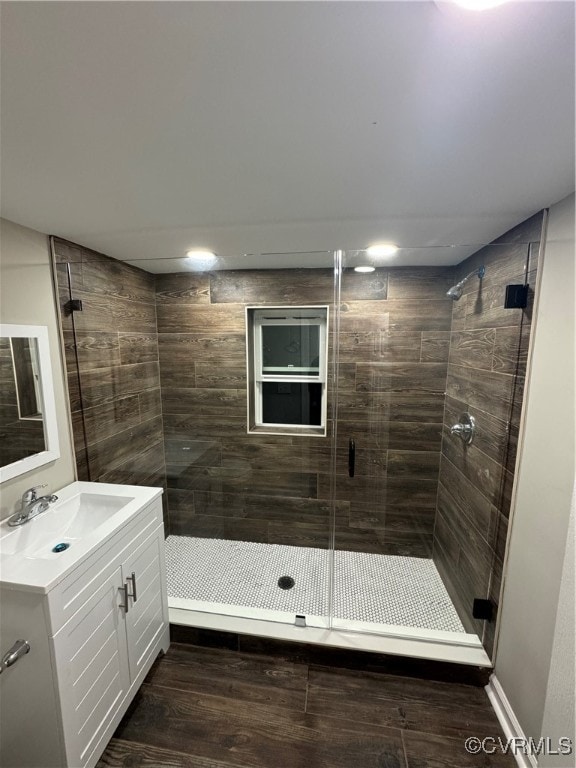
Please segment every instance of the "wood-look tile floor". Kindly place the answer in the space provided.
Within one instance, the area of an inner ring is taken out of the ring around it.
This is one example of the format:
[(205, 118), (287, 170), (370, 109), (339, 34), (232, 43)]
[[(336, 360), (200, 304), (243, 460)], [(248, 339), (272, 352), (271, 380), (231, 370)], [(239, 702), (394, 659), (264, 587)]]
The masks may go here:
[(509, 755), (469, 755), (463, 745), (467, 737), (504, 736), (482, 687), (303, 663), (286, 658), (174, 643), (166, 655), (157, 660), (99, 762), (97, 768), (367, 768), (514, 768), (515, 760)]

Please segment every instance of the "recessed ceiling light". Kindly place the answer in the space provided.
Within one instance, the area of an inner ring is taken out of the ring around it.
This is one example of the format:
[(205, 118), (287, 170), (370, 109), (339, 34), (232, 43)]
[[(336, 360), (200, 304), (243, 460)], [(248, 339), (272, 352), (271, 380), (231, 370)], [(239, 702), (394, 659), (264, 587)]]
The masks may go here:
[(186, 255), (188, 258), (201, 261), (206, 260), (211, 260), (216, 259), (216, 255), (214, 252), (202, 249), (195, 249), (187, 251)]
[(354, 267), (354, 271), (361, 273), (369, 273), (375, 271), (375, 267), (373, 266), (365, 265), (362, 265)]
[(452, 0), (456, 5), (469, 10), (475, 10), (480, 11), (489, 9), (506, 3), (509, 0)]
[(369, 256), (378, 257), (385, 257), (394, 255), (398, 250), (398, 246), (391, 243), (378, 243), (380, 244), (375, 244), (367, 248), (366, 252)]

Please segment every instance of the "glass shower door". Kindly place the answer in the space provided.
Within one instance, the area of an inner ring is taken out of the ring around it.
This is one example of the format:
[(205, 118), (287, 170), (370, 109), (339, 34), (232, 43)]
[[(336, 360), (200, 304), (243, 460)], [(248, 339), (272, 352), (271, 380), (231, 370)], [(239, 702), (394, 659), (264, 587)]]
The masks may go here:
[(343, 259), (340, 301), (337, 442), (335, 505), (340, 512), (335, 531), (334, 596), (333, 606), (334, 626), (358, 629), (371, 632), (385, 632), (391, 627), (459, 630), (462, 626), (454, 611), (445, 619), (423, 618), (419, 592), (422, 588), (437, 618), (443, 603), (451, 604), (431, 560), (452, 303), (444, 296), (452, 281), (451, 270), (377, 267), (371, 272), (356, 272), (353, 267), (366, 264), (366, 252), (345, 252)]
[[(339, 336), (334, 504), (336, 511), (332, 626), (359, 631), (402, 634), (468, 645), (482, 641), (489, 654), (492, 650), (514, 470), (514, 466), (542, 218), (537, 216), (498, 240), (470, 254), (471, 248), (451, 248), (453, 266), (396, 266), (416, 254), (400, 254), (394, 263), (376, 264), (373, 272), (356, 272), (353, 267), (370, 263), (365, 251), (348, 251), (343, 256), (339, 312)], [(508, 306), (507, 284), (527, 285), (527, 307)], [(470, 445), (465, 430), (451, 428), (466, 421), (466, 413), (476, 420), (476, 432)], [(460, 291), (447, 292), (469, 274)]]

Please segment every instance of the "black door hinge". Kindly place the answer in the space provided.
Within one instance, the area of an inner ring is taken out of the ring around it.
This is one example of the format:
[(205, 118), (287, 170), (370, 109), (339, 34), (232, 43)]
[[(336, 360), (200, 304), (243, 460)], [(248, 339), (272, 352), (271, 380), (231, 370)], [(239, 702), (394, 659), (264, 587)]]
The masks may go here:
[(83, 311), (82, 300), (76, 299), (70, 299), (64, 306), (66, 314), (70, 314), (76, 311)]

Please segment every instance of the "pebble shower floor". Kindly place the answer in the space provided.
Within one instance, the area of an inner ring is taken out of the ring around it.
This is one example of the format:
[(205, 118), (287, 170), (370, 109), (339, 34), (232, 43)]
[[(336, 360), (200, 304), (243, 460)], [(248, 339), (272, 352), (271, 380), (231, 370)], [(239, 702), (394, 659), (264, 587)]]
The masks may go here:
[[(168, 596), (217, 603), (309, 615), (327, 615), (326, 600), (328, 552), (322, 549), (171, 535), (166, 540), (167, 578)], [(465, 632), (433, 561), (428, 559), (341, 551), (335, 551), (334, 614), (336, 618), (365, 622), (406, 626), (453, 632)], [(278, 578), (291, 575), (295, 582), (293, 589), (283, 590), (278, 585)]]

